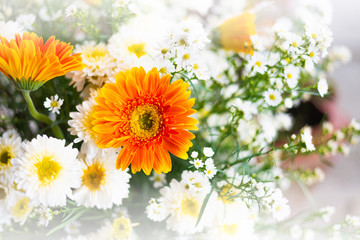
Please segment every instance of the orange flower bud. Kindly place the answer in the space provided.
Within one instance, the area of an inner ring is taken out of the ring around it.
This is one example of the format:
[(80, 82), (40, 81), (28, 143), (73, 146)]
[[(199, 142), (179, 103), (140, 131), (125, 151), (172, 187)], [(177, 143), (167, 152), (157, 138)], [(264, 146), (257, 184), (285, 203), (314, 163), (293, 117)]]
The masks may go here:
[(249, 12), (245, 12), (239, 16), (231, 18), (226, 21), (215, 30), (215, 43), (221, 47), (226, 50), (231, 50), (236, 52), (240, 52), (253, 55), (253, 50), (251, 41), (250, 36), (256, 34), (255, 27), (255, 15)]

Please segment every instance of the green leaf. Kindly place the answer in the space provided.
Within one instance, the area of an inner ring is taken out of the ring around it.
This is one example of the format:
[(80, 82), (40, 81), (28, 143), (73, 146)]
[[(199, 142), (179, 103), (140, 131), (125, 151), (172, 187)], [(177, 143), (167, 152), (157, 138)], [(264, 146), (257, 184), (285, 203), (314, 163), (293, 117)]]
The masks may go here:
[(60, 224), (50, 230), (46, 235), (47, 236), (48, 236), (61, 229), (65, 227), (69, 224), (80, 218), (80, 217), (88, 210), (84, 208), (84, 209), (81, 210), (76, 214), (72, 217)]

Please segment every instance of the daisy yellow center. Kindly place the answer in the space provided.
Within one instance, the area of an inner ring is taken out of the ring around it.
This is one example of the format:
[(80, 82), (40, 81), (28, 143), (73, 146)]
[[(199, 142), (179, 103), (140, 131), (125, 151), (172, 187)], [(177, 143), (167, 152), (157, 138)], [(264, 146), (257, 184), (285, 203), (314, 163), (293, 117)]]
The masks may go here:
[(316, 39), (317, 38), (317, 34), (314, 33), (311, 35), (313, 39)]
[(139, 58), (147, 53), (144, 51), (145, 47), (145, 43), (140, 43), (138, 44), (132, 44), (132, 45), (128, 47), (128, 50), (133, 53)]
[(290, 74), (287, 74), (287, 78), (291, 79), (292, 78), (292, 74), (288, 73)]
[(229, 224), (224, 224), (222, 227), (224, 233), (228, 234), (229, 235), (235, 235), (237, 232), (237, 228), (238, 228), (237, 224), (227, 225)]
[(84, 58), (85, 58), (91, 62), (96, 62), (101, 61), (99, 60), (108, 54), (108, 53), (107, 49), (102, 47), (96, 47), (92, 49), (83, 53)]
[(193, 67), (196, 71), (199, 67), (199, 65), (198, 64), (194, 64), (194, 67)]
[(182, 46), (186, 45), (187, 43), (185, 39), (180, 39), (179, 44)]
[(184, 54), (183, 57), (184, 60), (189, 60), (190, 58), (190, 54)]
[(185, 215), (187, 215), (196, 218), (198, 217), (198, 214), (200, 207), (199, 203), (193, 198), (185, 198), (187, 199), (183, 199), (181, 203), (181, 212)]
[(94, 110), (91, 111), (87, 114), (84, 116), (83, 120), (82, 124), (83, 122), (83, 127), (86, 132), (90, 135), (92, 139), (96, 139), (96, 136), (92, 129), (93, 127), (92, 121), (94, 120), (93, 114)]
[(59, 173), (61, 169), (61, 166), (55, 161), (53, 157), (48, 156), (44, 156), (41, 161), (35, 164), (35, 165), (37, 172), (38, 178), (42, 185), (46, 185), (50, 184), (53, 180), (55, 180)]
[(128, 218), (124, 217), (119, 217), (121, 218), (118, 218), (113, 221), (112, 230), (112, 237), (117, 240), (123, 240), (128, 239), (132, 229), (131, 222)]
[(168, 51), (168, 49), (164, 48), (162, 49), (161, 50), (161, 54), (165, 55)]
[(8, 165), (10, 163), (10, 159), (12, 158), (11, 154), (9, 150), (6, 150), (0, 154), (0, 163), (4, 165)]
[(288, 63), (290, 63), (291, 59), (289, 57), (285, 59), (287, 62)]
[(261, 67), (261, 62), (259, 61), (257, 61), (256, 64), (258, 67)]
[(158, 71), (162, 74), (166, 74), (167, 72), (166, 68), (164, 67), (162, 68)]
[(292, 46), (296, 48), (297, 46), (298, 48), (298, 43), (294, 41), (292, 44)]
[(156, 182), (161, 182), (162, 180), (163, 179), (159, 176), (156, 176), (154, 180)]
[(159, 130), (162, 123), (162, 119), (157, 107), (153, 105), (147, 104), (143, 105), (141, 105), (134, 109), (130, 115), (129, 119), (130, 123), (130, 128), (133, 134), (137, 137), (141, 139), (146, 139), (154, 137), (159, 133)]
[(94, 163), (94, 164), (88, 167), (87, 169), (83, 170), (84, 175), (83, 173), (82, 180), (83, 184), (91, 191), (98, 191), (100, 188), (102, 184), (103, 186), (105, 179), (105, 171), (104, 167), (100, 164), (98, 163)]
[(0, 188), (0, 200), (1, 200), (5, 199), (6, 195), (6, 192), (4, 188)]
[(51, 107), (54, 108), (59, 106), (58, 102), (56, 101), (52, 101), (51, 103)]
[(274, 101), (276, 98), (274, 94), (270, 94), (269, 97), (270, 100)]
[(17, 201), (17, 202), (13, 208), (12, 209), (11, 214), (16, 217), (20, 218), (24, 216), (29, 210), (30, 209), (29, 206), (30, 199), (26, 197), (24, 197)]
[(312, 58), (312, 56), (313, 58), (315, 54), (313, 53), (315, 52), (310, 52), (309, 56)]

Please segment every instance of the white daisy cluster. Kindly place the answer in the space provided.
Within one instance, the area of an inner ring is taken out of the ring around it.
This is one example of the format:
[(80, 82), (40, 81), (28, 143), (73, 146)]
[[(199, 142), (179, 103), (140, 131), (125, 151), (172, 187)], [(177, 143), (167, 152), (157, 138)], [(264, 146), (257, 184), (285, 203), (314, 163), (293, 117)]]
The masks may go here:
[(55, 96), (51, 96), (50, 98), (46, 98), (45, 103), (44, 101), (44, 106), (50, 111), (53, 113), (58, 114), (61, 112), (59, 111), (62, 105), (64, 100), (62, 99), (56, 94)]
[(203, 156), (199, 158), (199, 153), (195, 151), (192, 152), (191, 155), (192, 160), (190, 162), (196, 170), (203, 173), (210, 179), (211, 179), (216, 175), (217, 171), (216, 167), (215, 166), (213, 158), (214, 153), (211, 147), (205, 147), (203, 150)]

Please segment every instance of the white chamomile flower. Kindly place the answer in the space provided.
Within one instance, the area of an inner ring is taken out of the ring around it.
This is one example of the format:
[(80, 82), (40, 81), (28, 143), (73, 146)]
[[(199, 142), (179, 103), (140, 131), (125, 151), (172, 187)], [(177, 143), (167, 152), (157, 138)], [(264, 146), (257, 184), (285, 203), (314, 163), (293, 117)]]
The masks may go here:
[(309, 48), (308, 48), (305, 56), (307, 56), (305, 57), (309, 59), (314, 63), (318, 63), (319, 59), (320, 61), (320, 56), (318, 48), (314, 47), (316, 46), (310, 45)]
[(13, 177), (11, 160), (19, 155), (21, 148), (20, 150), (21, 142), (21, 138), (18, 133), (14, 130), (7, 130), (7, 131), (3, 133), (2, 137), (0, 137), (0, 182), (6, 183), (10, 184), (13, 180)]
[(177, 57), (175, 59), (176, 64), (182, 68), (187, 69), (191, 68), (191, 66), (192, 66), (198, 62), (198, 56), (195, 51), (192, 50), (187, 48), (188, 49), (178, 49), (177, 53)]
[(291, 53), (300, 53), (302, 50), (302, 45), (304, 44), (304, 40), (303, 42), (302, 37), (294, 33), (288, 32), (290, 33), (286, 33), (285, 38), (286, 40), (284, 44), (285, 49), (289, 51)]
[(205, 174), (209, 179), (211, 179), (216, 175), (217, 171), (216, 167), (214, 166), (206, 165)]
[(208, 179), (203, 173), (196, 171), (195, 172), (189, 171), (183, 171), (182, 175), (181, 176), (181, 184), (183, 184), (185, 189), (190, 191), (193, 194), (197, 195), (201, 195), (203, 196), (209, 193), (211, 189), (211, 185)]
[(81, 153), (79, 158), (84, 162), (81, 163), (82, 167), (81, 186), (73, 192), (73, 196), (72, 198), (79, 206), (81, 205), (87, 207), (96, 207), (99, 209), (106, 209), (111, 208), (113, 204), (118, 205), (122, 204), (122, 200), (128, 197), (129, 193), (129, 180), (131, 176), (127, 172), (127, 170), (123, 171), (116, 169), (116, 163), (117, 155), (115, 149), (99, 150), (94, 156), (89, 156), (86, 151)]
[(284, 76), (286, 80), (288, 86), (292, 89), (296, 87), (298, 83), (298, 80), (300, 76), (300, 71), (299, 67), (297, 67), (293, 65), (288, 65), (290, 66), (286, 66), (284, 70)]
[(7, 198), (7, 208), (8, 208), (12, 218), (15, 222), (17, 222), (21, 225), (23, 225), (31, 213), (33, 209), (33, 203), (27, 195), (23, 192), (14, 189), (10, 191), (9, 190), (9, 194)]
[(146, 213), (148, 218), (153, 221), (158, 222), (165, 220), (168, 217), (169, 213), (169, 209), (161, 202), (157, 202), (154, 198), (154, 200), (150, 202), (148, 206), (146, 208)]
[(270, 106), (277, 106), (281, 103), (282, 99), (280, 92), (276, 90), (270, 89), (268, 91), (264, 92), (264, 96), (266, 103)]
[(264, 74), (267, 69), (266, 65), (268, 65), (268, 62), (267, 57), (265, 53), (255, 52), (253, 56), (252, 55), (248, 65), (249, 68), (253, 68), (253, 71), (262, 74)]
[(51, 207), (58, 206), (66, 206), (66, 196), (70, 197), (72, 195), (71, 188), (76, 188), (80, 186), (81, 178), (81, 166), (77, 159), (78, 150), (71, 147), (73, 145), (65, 146), (65, 140), (61, 140), (44, 135), (42, 136), (40, 135), (28, 142), (22, 144), (23, 153), (12, 161), (14, 172), (16, 172), (14, 179), (19, 189), (23, 189), (28, 197), (33, 200), (35, 205), (42, 205)]
[(56, 94), (55, 96), (51, 96), (50, 98), (46, 98), (46, 101), (44, 103), (44, 107), (49, 108), (47, 109), (53, 113), (57, 114), (61, 113), (59, 111), (62, 105), (64, 100), (62, 99)]
[(321, 78), (318, 83), (317, 86), (318, 91), (321, 97), (325, 97), (323, 96), (328, 93), (328, 84), (326, 80), (327, 79)]
[(288, 200), (285, 198), (279, 198), (281, 199), (276, 199), (274, 203), (272, 204), (272, 208), (271, 208), (273, 215), (274, 219), (278, 220), (276, 221), (281, 221), (286, 219), (290, 214), (291, 211), (289, 206), (288, 204)]
[(34, 211), (38, 216), (39, 220), (38, 221), (38, 225), (41, 226), (47, 227), (49, 223), (53, 218), (53, 215), (51, 209), (46, 207), (40, 207), (34, 210)]
[(238, 110), (243, 112), (245, 121), (246, 120), (251, 120), (252, 116), (258, 113), (257, 104), (254, 103), (250, 101), (243, 101), (242, 99), (238, 98), (236, 98), (234, 104)]
[(189, 162), (192, 164), (193, 164), (196, 169), (202, 168), (204, 165), (203, 161), (199, 159), (193, 159), (195, 160)]
[(159, 72), (162, 76), (167, 74), (171, 74), (171, 73), (175, 72), (175, 68), (174, 64), (168, 59), (158, 58), (155, 61), (155, 65), (157, 68)]
[(153, 184), (154, 188), (158, 188), (163, 187), (166, 183), (166, 174), (162, 173), (158, 174), (154, 172), (153, 172), (151, 177), (148, 179), (153, 182)]
[(76, 5), (72, 4), (70, 6), (65, 9), (65, 15), (67, 18), (71, 17), (75, 15), (77, 11), (78, 10)]
[(212, 157), (214, 154), (214, 150), (213, 152), (212, 148), (208, 147), (204, 147), (203, 152), (206, 157)]
[(96, 137), (92, 129), (93, 126), (91, 121), (95, 119), (92, 116), (93, 107), (94, 107), (96, 103), (94, 99), (92, 98), (86, 101), (83, 101), (83, 103), (76, 106), (76, 108), (78, 112), (70, 112), (70, 114), (69, 114), (72, 119), (68, 121), (68, 123), (70, 127), (68, 130), (71, 134), (77, 136), (77, 138), (73, 141), (76, 143), (83, 141), (86, 143), (90, 143), (94, 145), (95, 145), (96, 141)]
[(315, 149), (315, 147), (312, 142), (312, 137), (313, 139), (311, 132), (311, 127), (306, 127), (303, 129), (303, 133), (301, 133), (301, 140), (304, 144), (305, 143), (307, 151), (314, 151)]
[(191, 154), (192, 159), (193, 158), (197, 158), (198, 156), (198, 152), (197, 151), (193, 151)]

